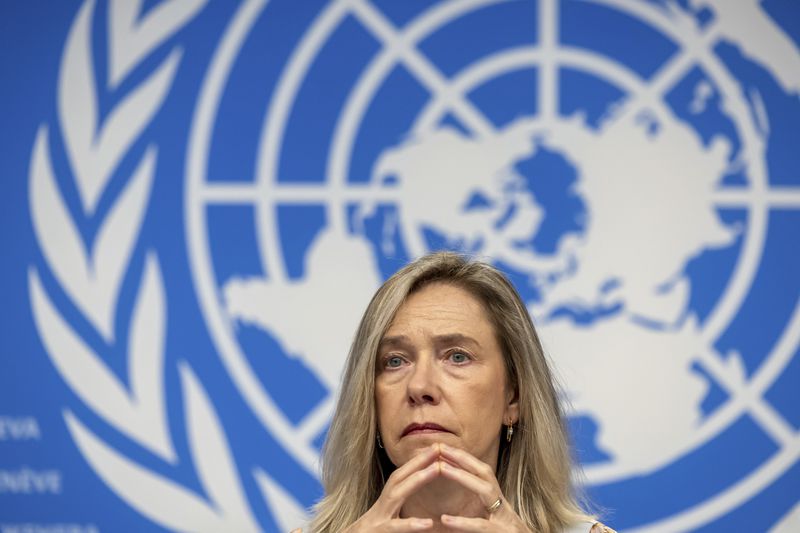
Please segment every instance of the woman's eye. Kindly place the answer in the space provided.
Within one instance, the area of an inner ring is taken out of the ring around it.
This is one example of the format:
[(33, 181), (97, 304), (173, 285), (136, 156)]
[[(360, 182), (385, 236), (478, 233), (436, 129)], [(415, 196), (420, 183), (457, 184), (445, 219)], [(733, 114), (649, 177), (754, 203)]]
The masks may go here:
[(403, 365), (403, 360), (401, 357), (397, 356), (391, 356), (393, 357), (389, 357), (386, 361), (386, 367), (389, 368), (397, 368)]
[(468, 361), (469, 361), (469, 356), (466, 354), (462, 352), (454, 352), (450, 354), (450, 359), (455, 363), (464, 363)]

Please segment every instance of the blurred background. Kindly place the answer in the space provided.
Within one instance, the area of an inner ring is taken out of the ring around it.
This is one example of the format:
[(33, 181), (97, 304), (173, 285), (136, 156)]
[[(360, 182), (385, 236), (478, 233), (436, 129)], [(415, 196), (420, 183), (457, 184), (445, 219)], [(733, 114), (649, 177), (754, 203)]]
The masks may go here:
[(452, 0), (241, 1), (33, 0), (0, 4), (0, 83), (2, 175), (0, 295), (0, 532), (195, 531), (286, 531), (302, 524), (322, 492), (316, 469), (346, 353), (360, 315), (374, 290), (406, 261), (432, 250), (453, 249), (474, 255), (503, 269), (523, 295), (559, 377), (583, 485), (608, 524), (623, 532), (800, 531), (800, 252), (800, 4), (791, 0)]

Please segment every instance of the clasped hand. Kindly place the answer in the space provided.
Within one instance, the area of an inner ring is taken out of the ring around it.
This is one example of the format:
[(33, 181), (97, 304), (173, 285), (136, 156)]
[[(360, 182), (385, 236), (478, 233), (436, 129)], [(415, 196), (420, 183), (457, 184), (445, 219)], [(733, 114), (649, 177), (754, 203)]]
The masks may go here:
[[(443, 477), (458, 483), (478, 496), (486, 511), (483, 517), (466, 517), (443, 514), (440, 518), (443, 526), (452, 531), (473, 532), (531, 532), (505, 500), (492, 468), (464, 450), (437, 443), (417, 455), (390, 475), (378, 500), (360, 519), (346, 529), (344, 533), (356, 533), (382, 531), (393, 532), (408, 532), (429, 530), (435, 526), (431, 518), (400, 518), (400, 512), (407, 499), (419, 489), (437, 477)], [(499, 497), (503, 502), (490, 513), (488, 509), (494, 505)]]

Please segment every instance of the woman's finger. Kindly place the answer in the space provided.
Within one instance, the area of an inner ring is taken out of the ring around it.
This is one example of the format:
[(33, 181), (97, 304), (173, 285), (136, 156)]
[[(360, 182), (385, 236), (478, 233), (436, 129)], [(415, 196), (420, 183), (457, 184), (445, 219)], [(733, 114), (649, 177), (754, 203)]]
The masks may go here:
[(346, 531), (353, 533), (371, 532), (377, 530), (394, 532), (421, 531), (432, 528), (432, 522), (428, 519), (400, 519), (398, 515), (407, 498), (432, 479), (440, 475), (439, 447), (435, 445), (421, 451), (405, 464), (394, 471), (388, 478), (378, 499), (368, 511)]
[(435, 461), (423, 469), (414, 472), (401, 481), (393, 484), (391, 487), (387, 485), (384, 489), (381, 499), (385, 499), (387, 505), (389, 506), (392, 513), (398, 512), (408, 497), (433, 479), (440, 475), (443, 462)]
[(487, 520), (482, 518), (468, 518), (459, 516), (447, 515), (442, 515), (441, 518), (442, 522), (449, 530), (467, 532), (479, 532), (483, 533), (495, 531), (509, 531), (498, 527)]
[(487, 508), (496, 502), (497, 498), (503, 496), (494, 477), (491, 482), (481, 478), (459, 467), (446, 462), (441, 462), (441, 475), (458, 483), (478, 496), (482, 503)]
[(407, 518), (403, 519), (397, 518), (389, 521), (387, 525), (388, 530), (393, 533), (402, 533), (418, 531), (423, 531), (431, 529), (433, 526), (433, 519)]
[(441, 456), (449, 462), (456, 465), (478, 477), (487, 481), (496, 481), (494, 470), (488, 465), (467, 452), (458, 448), (443, 444), (440, 447)]
[(388, 478), (386, 484), (387, 486), (401, 482), (410, 475), (426, 467), (437, 459), (440, 453), (438, 445), (434, 444), (424, 449), (413, 457), (403, 465), (397, 468)]

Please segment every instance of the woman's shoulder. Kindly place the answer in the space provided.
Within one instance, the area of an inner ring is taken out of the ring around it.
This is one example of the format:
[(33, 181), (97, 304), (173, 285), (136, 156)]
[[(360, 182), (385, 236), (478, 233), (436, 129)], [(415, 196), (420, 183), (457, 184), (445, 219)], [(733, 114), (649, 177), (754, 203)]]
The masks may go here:
[(597, 521), (582, 521), (566, 528), (562, 533), (617, 533), (612, 529)]
[[(601, 523), (596, 521), (583, 521), (571, 526), (563, 531), (563, 533), (616, 533), (616, 531)], [(289, 533), (302, 533), (302, 529), (298, 528)]]

